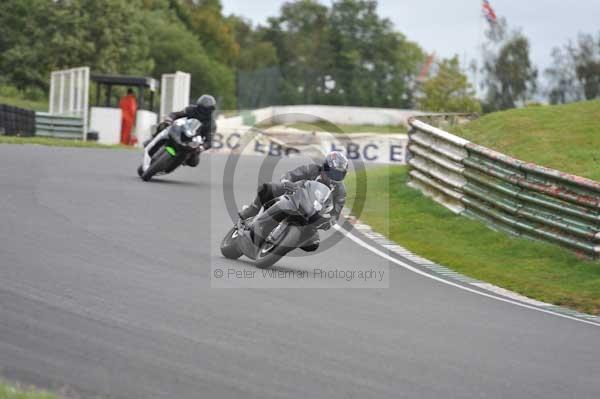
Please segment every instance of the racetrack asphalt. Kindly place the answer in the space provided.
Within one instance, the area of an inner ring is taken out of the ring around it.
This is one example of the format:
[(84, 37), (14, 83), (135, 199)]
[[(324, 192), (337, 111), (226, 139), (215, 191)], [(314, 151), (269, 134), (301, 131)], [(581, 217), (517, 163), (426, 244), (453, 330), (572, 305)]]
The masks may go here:
[[(203, 154), (199, 168), (185, 168), (145, 184), (134, 173), (141, 155), (136, 151), (11, 145), (0, 145), (0, 377), (64, 393), (68, 397), (101, 398), (600, 398), (600, 328), (475, 295), (402, 269), (344, 238), (332, 248), (307, 256), (284, 257), (277, 265), (284, 270), (368, 268), (389, 273), (389, 288), (359, 289), (276, 288), (272, 289), (210, 288), (213, 269), (253, 270), (251, 262), (225, 260), (217, 247), (232, 223), (223, 201), (223, 174), (226, 156)], [(233, 186), (240, 203), (249, 202), (255, 191), (261, 159), (249, 156), (238, 169)], [(285, 160), (278, 167), (280, 171), (295, 161)]]

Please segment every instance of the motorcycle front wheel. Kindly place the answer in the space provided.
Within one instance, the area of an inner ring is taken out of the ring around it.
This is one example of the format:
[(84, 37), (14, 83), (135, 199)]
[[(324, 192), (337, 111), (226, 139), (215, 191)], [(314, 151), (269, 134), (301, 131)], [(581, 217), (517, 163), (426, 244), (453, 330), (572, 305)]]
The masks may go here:
[(275, 244), (268, 241), (265, 241), (261, 246), (258, 251), (255, 263), (257, 267), (262, 269), (270, 267), (282, 258), (287, 252), (285, 249)]
[(235, 225), (225, 236), (222, 241), (220, 247), (221, 252), (223, 256), (229, 259), (238, 259), (242, 254), (237, 245), (236, 241), (238, 230)]
[(148, 181), (156, 174), (167, 169), (169, 165), (172, 160), (172, 156), (162, 148), (158, 150), (158, 152), (153, 158), (151, 163), (147, 170), (142, 173), (141, 176), (142, 180)]

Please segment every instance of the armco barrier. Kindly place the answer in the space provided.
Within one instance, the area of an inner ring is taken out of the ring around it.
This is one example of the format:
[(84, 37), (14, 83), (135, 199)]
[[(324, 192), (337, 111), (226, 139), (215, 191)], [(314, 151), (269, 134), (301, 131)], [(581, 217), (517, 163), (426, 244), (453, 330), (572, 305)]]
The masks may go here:
[(416, 119), (411, 119), (408, 147), (409, 185), (422, 191), (456, 213), (481, 220), (494, 228), (518, 235), (548, 241), (562, 245), (596, 258), (600, 255), (600, 183), (581, 177), (521, 161), (468, 141)]
[(25, 109), (8, 105), (0, 104), (0, 134), (8, 135), (31, 136), (35, 135), (35, 121), (36, 119), (35, 112)]
[(83, 130), (84, 125), (83, 118), (79, 117), (64, 116), (54, 115), (42, 112), (36, 112), (36, 135), (41, 136), (75, 139), (83, 139), (84, 129)]

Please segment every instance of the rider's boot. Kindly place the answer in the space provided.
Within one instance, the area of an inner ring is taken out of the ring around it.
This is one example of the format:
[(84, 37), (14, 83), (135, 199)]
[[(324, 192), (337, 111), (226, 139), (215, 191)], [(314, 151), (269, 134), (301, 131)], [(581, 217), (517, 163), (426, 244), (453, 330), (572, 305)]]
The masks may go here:
[(303, 243), (302, 247), (300, 247), (303, 251), (308, 252), (313, 252), (317, 250), (320, 244), (320, 238), (318, 232), (315, 232), (307, 241)]
[(191, 153), (190, 153), (187, 158), (185, 162), (185, 165), (192, 167), (196, 167), (199, 163), (200, 151), (195, 151)]

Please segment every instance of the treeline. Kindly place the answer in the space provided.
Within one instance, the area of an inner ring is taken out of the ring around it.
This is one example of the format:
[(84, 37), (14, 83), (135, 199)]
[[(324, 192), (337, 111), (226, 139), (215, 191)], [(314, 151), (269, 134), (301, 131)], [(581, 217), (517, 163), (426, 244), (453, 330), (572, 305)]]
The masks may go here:
[(529, 41), (520, 30), (510, 30), (505, 19), (500, 19), (497, 24), (486, 31), (486, 41), (482, 47), (483, 64), (480, 70), (483, 74), (481, 85), (485, 95), (482, 103), (485, 111), (501, 110), (526, 105), (541, 99), (545, 99), (552, 104), (566, 103), (583, 100), (592, 100), (600, 97), (600, 32), (596, 38), (589, 34), (580, 34), (576, 42), (570, 41), (565, 45), (555, 47), (552, 51), (553, 64), (542, 72), (547, 80), (540, 86), (540, 72), (530, 59), (530, 46)]
[[(0, 85), (14, 86), (29, 97), (46, 96), (50, 70), (87, 65), (95, 72), (159, 76), (163, 73), (179, 70), (192, 73), (192, 96), (209, 91), (219, 99), (222, 108), (251, 108), (275, 104), (322, 104), (409, 108), (417, 107), (433, 111), (477, 111), (509, 108), (524, 104), (542, 94), (538, 87), (538, 71), (529, 60), (529, 43), (521, 33), (508, 33), (505, 22), (488, 32), (488, 44), (483, 50), (485, 64), (471, 66), (480, 76), (484, 101), (476, 100), (474, 90), (457, 58), (430, 60), (424, 50), (395, 29), (390, 20), (377, 15), (377, 2), (373, 0), (336, 0), (328, 7), (315, 0), (297, 0), (286, 3), (261, 27), (239, 16), (224, 16), (220, 0), (3, 0), (0, 4)], [(598, 97), (598, 50), (600, 43), (587, 37), (554, 52), (557, 63), (546, 72), (551, 84), (546, 93), (552, 103)]]
[(390, 21), (377, 15), (375, 1), (344, 0), (336, 2), (329, 8), (311, 0), (291, 2), (281, 8), (277, 17), (270, 18), (266, 26), (253, 26), (250, 21), (237, 16), (224, 17), (219, 0), (2, 0), (0, 16), (0, 74), (3, 80), (25, 91), (47, 91), (50, 70), (89, 64), (93, 72), (150, 75), (157, 77), (162, 73), (180, 70), (192, 73), (192, 93), (210, 92), (219, 97), (223, 108), (250, 107), (273, 104), (321, 103), (393, 107), (404, 107), (412, 104), (412, 82), (424, 57), (422, 49), (394, 30)]

